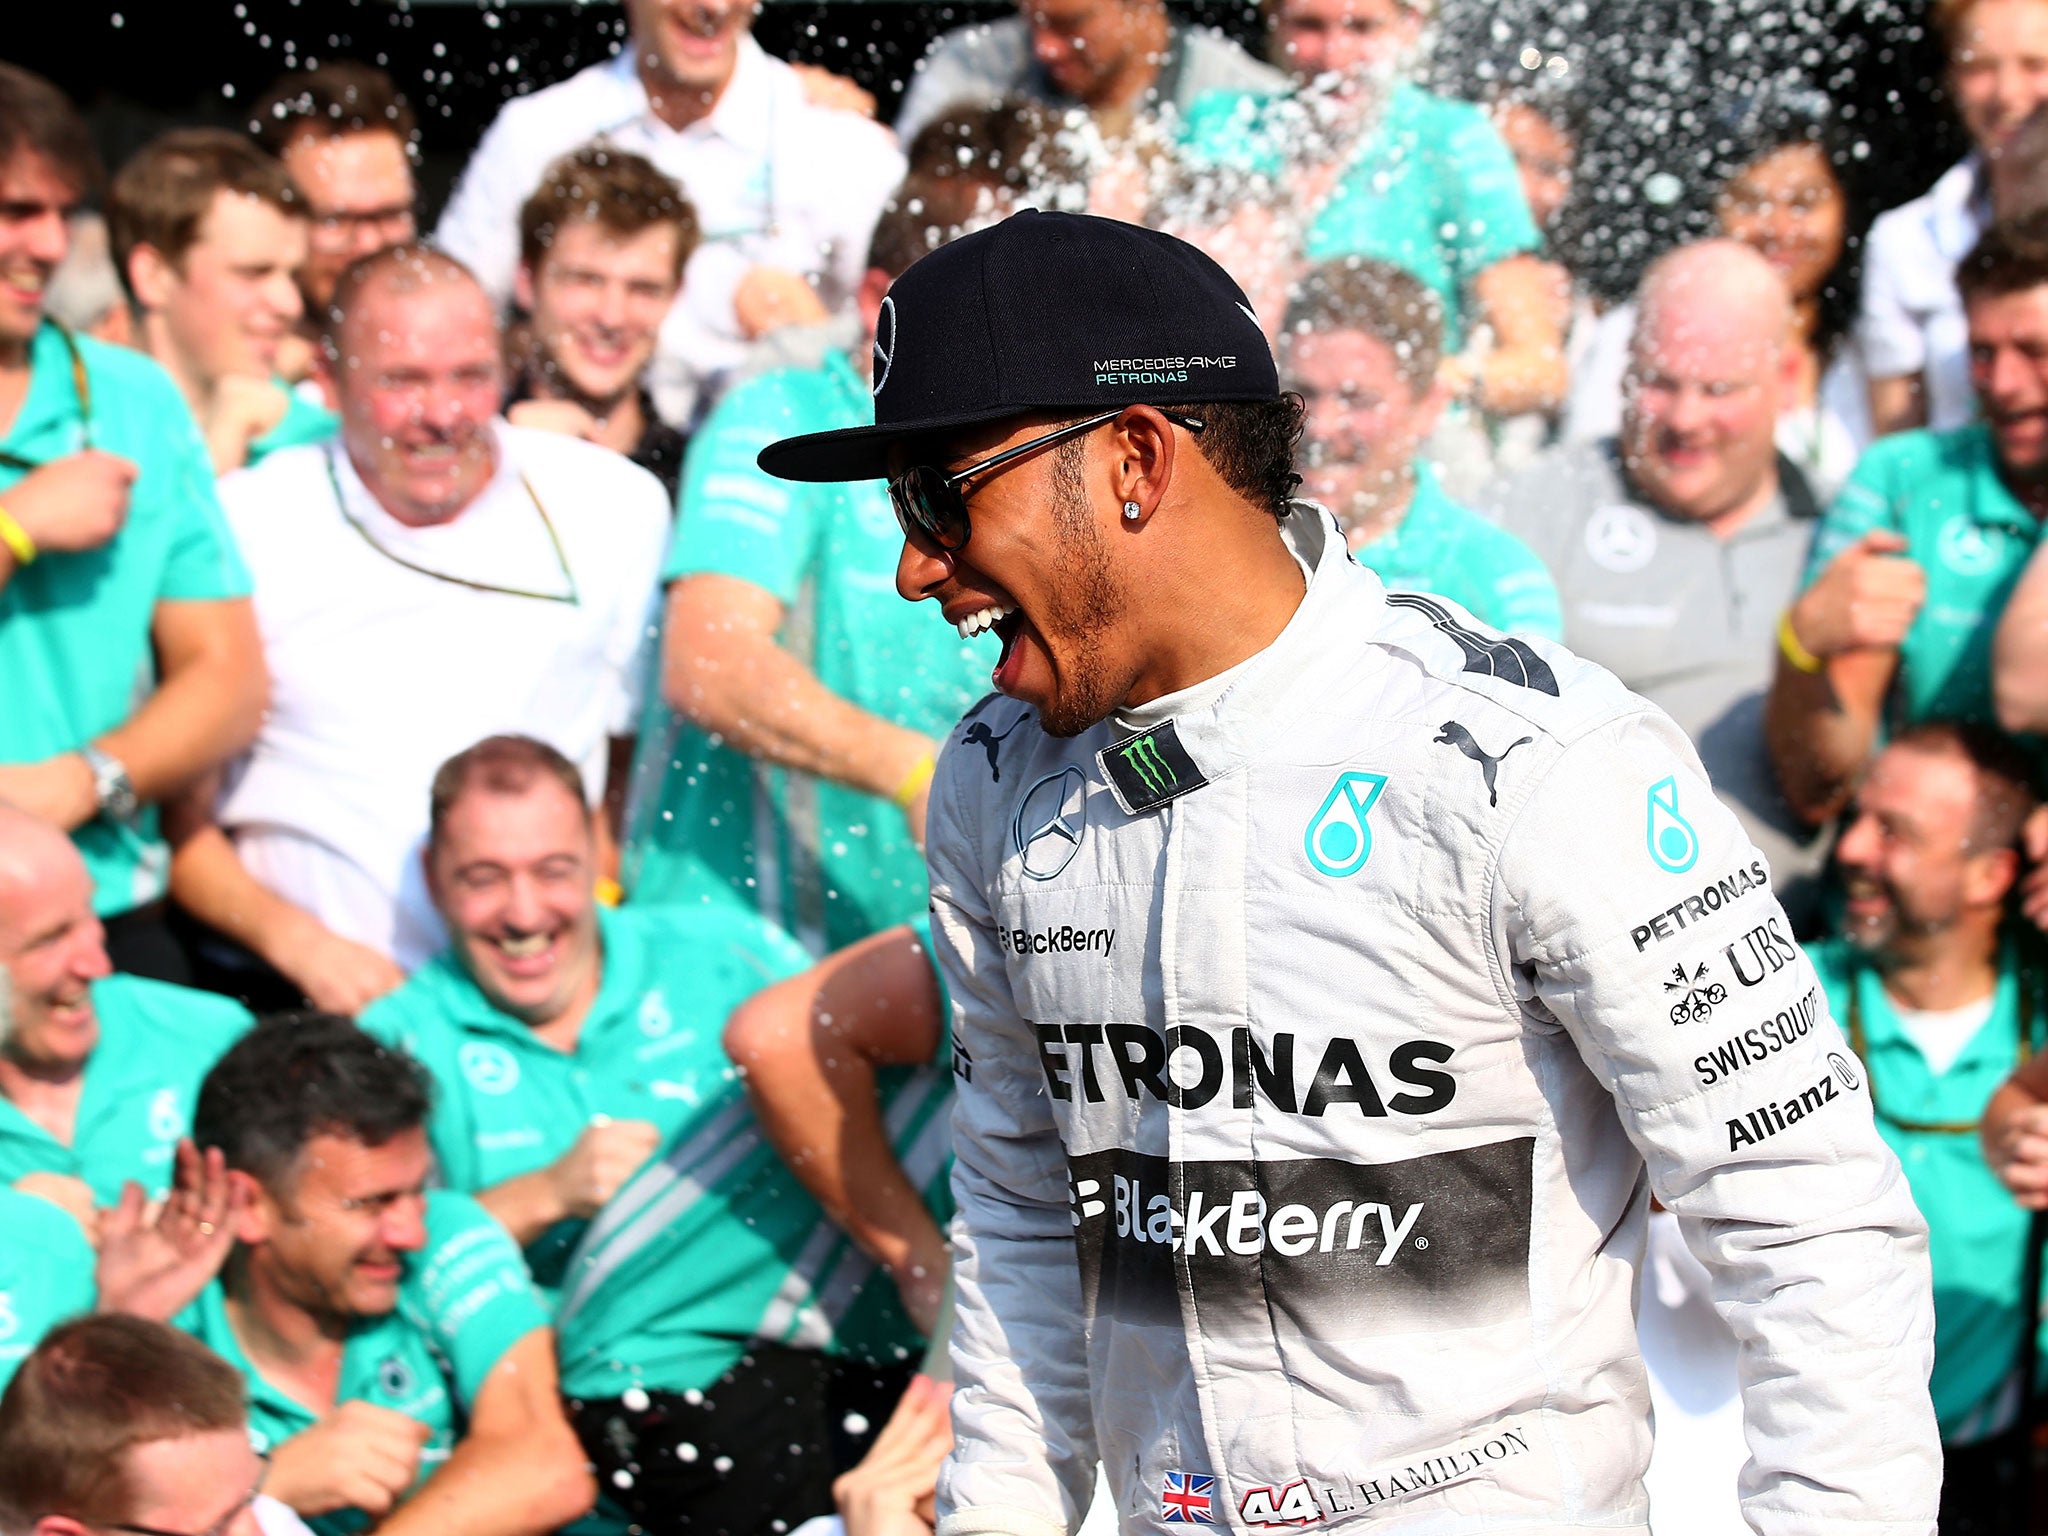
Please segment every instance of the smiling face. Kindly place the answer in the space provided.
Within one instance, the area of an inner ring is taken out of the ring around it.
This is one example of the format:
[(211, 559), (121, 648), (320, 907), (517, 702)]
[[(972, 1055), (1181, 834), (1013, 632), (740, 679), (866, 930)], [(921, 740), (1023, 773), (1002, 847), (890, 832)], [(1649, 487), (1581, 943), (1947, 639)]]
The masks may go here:
[(1847, 205), (1840, 183), (1820, 146), (1799, 143), (1776, 149), (1740, 169), (1724, 186), (1717, 201), (1716, 214), (1722, 233), (1755, 249), (1781, 274), (1792, 297), (1802, 300), (1816, 296), (1842, 255), (1847, 230)]
[(294, 327), (304, 307), (295, 274), (308, 255), (307, 221), (287, 215), (261, 199), (221, 190), (199, 227), (196, 240), (177, 264), (154, 261), (147, 285), (149, 305), (161, 312), (168, 337), (185, 367), (194, 377), (209, 382), (231, 375), (267, 376), (273, 371), (279, 346)]
[(1346, 526), (1411, 491), (1415, 450), (1432, 429), (1444, 403), (1442, 392), (1434, 387), (1417, 392), (1404, 377), (1392, 346), (1366, 332), (1323, 330), (1286, 339), (1285, 364), (1289, 385), (1302, 395), (1306, 409), (1301, 461), (1303, 495), (1330, 508)]
[[(1037, 709), (1043, 729), (1053, 736), (1074, 736), (1105, 717), (1125, 698), (1140, 670), (1124, 625), (1128, 609), (1116, 552), (1116, 511), (1093, 505), (1084, 466), (1098, 433), (1088, 433), (1064, 447), (1033, 454), (964, 487), (973, 527), (966, 549), (948, 554), (920, 533), (908, 537), (898, 566), (897, 590), (906, 600), (936, 599), (948, 622), (974, 633), (989, 612), (1003, 615), (993, 627), (1003, 643), (1000, 661), (990, 674), (993, 687)], [(1061, 419), (1035, 416), (1028, 423), (958, 440), (943, 466), (954, 470), (1039, 436)]]
[(517, 298), (531, 313), (534, 332), (546, 360), (570, 389), (588, 401), (615, 402), (634, 388), (655, 350), (659, 331), (680, 287), (677, 256), (681, 233), (674, 225), (658, 225), (622, 238), (594, 221), (560, 227), (537, 272), (521, 267)]
[(375, 1147), (344, 1135), (321, 1133), (310, 1136), (292, 1169), (276, 1189), (255, 1185), (255, 1197), (238, 1221), (238, 1237), (252, 1250), (251, 1262), (278, 1293), (306, 1311), (328, 1319), (384, 1316), (396, 1307), (405, 1256), (424, 1247), (424, 1191), (434, 1161), (424, 1128), (414, 1127)]
[(41, 153), (21, 148), (0, 165), (0, 353), (21, 351), (32, 340), (43, 319), (44, 292), (50, 276), (70, 247), (69, 215), (82, 199), (81, 190)]
[[(1669, 515), (1706, 522), (1740, 510), (1757, 498), (1775, 471), (1775, 429), (1791, 354), (1785, 343), (1786, 317), (1784, 292), (1768, 272), (1761, 279), (1777, 291), (1763, 294), (1738, 270), (1739, 282), (1727, 282), (1703, 259), (1671, 272), (1660, 289), (1647, 289), (1632, 344), (1625, 386), (1621, 444), (1629, 475), (1646, 498)], [(1756, 257), (1735, 246), (1744, 261), (1759, 266)]]
[(1134, 54), (1143, 44), (1150, 7), (1141, 0), (1029, 0), (1020, 8), (1030, 30), (1033, 55), (1061, 93), (1093, 106), (1132, 64)]
[(93, 884), (71, 841), (42, 822), (0, 806), (0, 966), (5, 968), (11, 996), (0, 1025), (0, 1052), (35, 1071), (62, 1073), (82, 1069), (98, 1041), (98, 1023), (90, 992), (91, 982), (110, 973), (102, 927), (93, 907)]
[(751, 0), (626, 0), (633, 45), (638, 54), (642, 75), (652, 90), (664, 85), (713, 94), (723, 89), (736, 64), (740, 37), (747, 32), (756, 9)]
[(1539, 229), (1550, 228), (1570, 196), (1576, 160), (1576, 147), (1569, 133), (1527, 102), (1505, 101), (1495, 107), (1491, 118), (1515, 160), (1520, 182), (1532, 216)]
[(1995, 157), (2021, 122), (2048, 97), (2048, 4), (2041, 0), (1978, 0), (1961, 19), (1950, 48), (1950, 84), (1957, 109), (1969, 134), (1980, 150)]
[(2004, 294), (1976, 296), (1967, 304), (1971, 373), (1983, 415), (1992, 433), (2000, 462), (2010, 478), (2033, 486), (2048, 483), (2048, 285)]
[(2009, 885), (2013, 857), (2005, 850), (1974, 851), (1972, 843), (1979, 791), (1976, 770), (1961, 751), (1903, 743), (1886, 749), (1871, 765), (1835, 853), (1844, 877), (1843, 933), (1856, 947), (1879, 958), (1903, 958), (1954, 929), (1970, 909), (1996, 908)]
[(1278, 60), (1299, 82), (1318, 82), (1328, 87), (1368, 82), (1391, 72), (1420, 36), (1424, 20), (1419, 10), (1392, 0), (1278, 0), (1272, 23)]
[(567, 787), (550, 775), (536, 774), (516, 793), (474, 784), (448, 807), (429, 853), (428, 884), (456, 952), (476, 984), (495, 1007), (535, 1027), (552, 1023), (595, 992), (601, 963), (594, 890), (596, 849), (590, 811)]
[(317, 312), (326, 306), (343, 271), (357, 259), (414, 239), (416, 186), (406, 144), (397, 132), (379, 128), (332, 134), (303, 129), (286, 144), (281, 157), (311, 217), (308, 258), (300, 269), (300, 283), (309, 308)]
[(335, 338), (340, 356), (326, 360), (339, 403), (344, 443), (363, 482), (394, 517), (415, 524), (443, 523), (457, 514), (484, 488), (495, 468), (495, 448), (491, 424), (501, 401), (503, 373), (497, 319), (491, 304), (473, 280), (429, 266), (399, 282), (377, 278), (359, 290)]

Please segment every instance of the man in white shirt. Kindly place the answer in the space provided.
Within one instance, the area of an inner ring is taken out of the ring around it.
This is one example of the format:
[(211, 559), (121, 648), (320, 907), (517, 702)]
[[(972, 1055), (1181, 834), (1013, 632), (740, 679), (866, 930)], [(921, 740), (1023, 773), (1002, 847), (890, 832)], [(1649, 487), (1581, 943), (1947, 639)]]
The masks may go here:
[(320, 1007), (351, 1013), (399, 981), (443, 942), (419, 866), (433, 769), (483, 736), (514, 730), (542, 738), (577, 763), (595, 792), (636, 720), (668, 523), (667, 500), (656, 479), (620, 456), (572, 437), (512, 427), (496, 416), (503, 389), (499, 328), (489, 299), (459, 262), (418, 246), (399, 246), (358, 263), (343, 276), (324, 336), (324, 370), (344, 421), (338, 442), (288, 449), (222, 482), (222, 494), (258, 585), (257, 616), (275, 680), (265, 727), (218, 802), (217, 822), (182, 839), (173, 874), (180, 901), (195, 915), (253, 951)]
[(1950, 92), (1975, 147), (1925, 194), (1878, 217), (1868, 236), (1858, 337), (1870, 383), (1873, 424), (1880, 435), (1921, 425), (1943, 432), (1964, 425), (1977, 414), (1968, 369), (1967, 326), (1953, 277), (1956, 266), (2002, 210), (1991, 170), (2020, 124), (2048, 98), (2048, 0), (1949, 0), (1931, 8), (1947, 44)]
[(904, 174), (904, 162), (887, 130), (854, 114), (812, 104), (798, 71), (764, 53), (747, 32), (753, 9), (739, 0), (626, 0), (632, 39), (617, 56), (544, 91), (508, 102), (469, 163), (436, 232), (436, 244), (470, 265), (500, 305), (510, 295), (518, 260), (518, 211), (554, 158), (598, 137), (644, 156), (681, 183), (700, 220), (703, 239), (688, 263), (682, 295), (668, 317), (649, 378), (661, 415), (678, 425), (694, 413), (699, 396), (742, 360), (750, 340), (785, 323), (817, 321), (849, 305), (862, 275), (869, 235), (884, 203)]

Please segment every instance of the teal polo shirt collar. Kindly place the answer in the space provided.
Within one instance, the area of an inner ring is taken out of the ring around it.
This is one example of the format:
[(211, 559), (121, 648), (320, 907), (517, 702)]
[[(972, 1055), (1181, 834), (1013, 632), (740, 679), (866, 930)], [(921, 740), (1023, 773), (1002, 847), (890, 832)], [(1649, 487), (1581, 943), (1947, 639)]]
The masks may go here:
[[(26, 457), (45, 458), (71, 453), (86, 446), (87, 404), (78, 393), (74, 346), (55, 322), (45, 318), (31, 343), (29, 387), (14, 421), (0, 446)], [(73, 440), (55, 446), (41, 441), (47, 434), (74, 427)]]
[[(651, 965), (645, 944), (631, 924), (620, 921), (613, 909), (601, 906), (596, 910), (600, 948), (600, 986), (578, 1034), (577, 1049), (569, 1055), (581, 1057), (592, 1040), (607, 1033), (615, 1023), (634, 1020), (648, 988)], [(431, 978), (435, 1008), (455, 1028), (467, 1034), (491, 1036), (552, 1052), (524, 1022), (500, 1010), (483, 994), (452, 948), (443, 950), (420, 975)]]
[[(198, 1313), (197, 1328), (187, 1328), (230, 1364), (242, 1377), (252, 1408), (268, 1417), (291, 1425), (292, 1435), (312, 1427), (321, 1417), (316, 1410), (285, 1393), (263, 1376), (246, 1354), (226, 1309), (224, 1285), (217, 1279), (208, 1283), (194, 1304)], [(257, 1447), (265, 1454), (278, 1443), (275, 1439), (269, 1444)], [(353, 1331), (343, 1349), (352, 1345), (357, 1334)], [(252, 1415), (252, 1434), (256, 1433)]]
[[(1848, 976), (1856, 1014), (1855, 1023), (1870, 1056), (1883, 1051), (1908, 1053), (1917, 1070), (1919, 1093), (1908, 1096), (1939, 1099), (1944, 1082), (1965, 1080), (1991, 1056), (2001, 1071), (2011, 1070), (2015, 1048), (2026, 1046), (2038, 1031), (2038, 999), (2021, 987), (2022, 961), (2010, 941), (2001, 945), (1998, 971), (1991, 1009), (1984, 1024), (1957, 1055), (1946, 1073), (1936, 1074), (1897, 1023), (1896, 1006), (1884, 990), (1882, 974), (1875, 964), (1858, 958)], [(1886, 1108), (1909, 1119), (1931, 1118), (1887, 1104)], [(2013, 1021), (2013, 1037), (1998, 1027), (2001, 1020)], [(1874, 1103), (1883, 1103), (1882, 1088), (1874, 1095)], [(1973, 1110), (1960, 1118), (1977, 1119), (1978, 1110)], [(1851, 1019), (1842, 1020), (1846, 1034)]]
[(1418, 458), (1413, 465), (1413, 488), (1409, 504), (1396, 524), (1356, 552), (1361, 558), (1369, 552), (1391, 557), (1410, 544), (1423, 543), (1438, 536), (1444, 515), (1452, 506), (1432, 468)]
[(2005, 480), (1989, 425), (1976, 421), (1958, 432), (1969, 444), (1973, 457), (1980, 459), (1985, 472), (1977, 477), (1979, 493), (1970, 497), (1964, 510), (1978, 524), (2008, 528), (2022, 535), (2030, 542), (2039, 537), (2043, 522), (2020, 503)]

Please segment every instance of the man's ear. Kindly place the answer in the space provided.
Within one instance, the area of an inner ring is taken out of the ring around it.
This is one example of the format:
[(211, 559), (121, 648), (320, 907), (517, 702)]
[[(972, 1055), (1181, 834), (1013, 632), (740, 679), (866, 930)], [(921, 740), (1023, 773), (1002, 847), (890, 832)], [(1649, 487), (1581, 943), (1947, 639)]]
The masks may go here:
[(2018, 850), (2003, 847), (1973, 855), (1964, 862), (1964, 899), (1975, 907), (2003, 907), (2024, 871)]
[(39, 1518), (30, 1529), (31, 1536), (92, 1536), (90, 1529), (82, 1523), (67, 1516), (47, 1515)]
[(232, 1194), (239, 1196), (234, 1216), (236, 1240), (245, 1245), (255, 1245), (269, 1240), (277, 1221), (277, 1207), (266, 1188), (251, 1174), (243, 1170), (229, 1169), (227, 1173)]
[(145, 311), (160, 310), (167, 304), (179, 278), (175, 268), (155, 247), (145, 243), (136, 245), (130, 252), (126, 266), (129, 286), (137, 302)]
[(1157, 408), (1143, 405), (1130, 407), (1112, 427), (1110, 438), (1115, 457), (1112, 463), (1112, 491), (1115, 501), (1126, 507), (1135, 504), (1139, 510), (1135, 516), (1126, 515), (1123, 526), (1141, 529), (1158, 506), (1172, 480), (1179, 442), (1176, 428)]

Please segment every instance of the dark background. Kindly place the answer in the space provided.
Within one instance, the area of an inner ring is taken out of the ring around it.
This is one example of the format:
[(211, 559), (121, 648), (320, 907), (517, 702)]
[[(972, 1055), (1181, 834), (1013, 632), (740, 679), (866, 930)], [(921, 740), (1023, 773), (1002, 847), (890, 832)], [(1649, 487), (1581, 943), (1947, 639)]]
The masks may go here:
[[(1469, 97), (1522, 74), (1521, 57), (1561, 58), (1588, 122), (1575, 208), (1561, 250), (1600, 289), (1623, 292), (1655, 251), (1701, 225), (1724, 143), (1716, 133), (1728, 99), (1790, 77), (1827, 90), (1856, 142), (1843, 168), (1864, 217), (1918, 194), (1967, 147), (1940, 90), (1940, 51), (1922, 24), (1922, 0), (1441, 0), (1432, 71), (1437, 88)], [(95, 0), (84, 6), (35, 5), (37, 32), (8, 38), (6, 57), (54, 79), (87, 108), (110, 166), (163, 127), (189, 121), (238, 126), (240, 112), (285, 68), (346, 54), (385, 65), (414, 103), (422, 124), (422, 187), (430, 222), (469, 151), (505, 97), (547, 85), (611, 54), (625, 34), (618, 4), (397, 3), (393, 0)], [(1006, 0), (938, 4), (925, 0), (780, 0), (765, 7), (755, 31), (769, 51), (847, 73), (876, 94), (889, 117), (912, 67), (934, 35), (962, 23), (1011, 13)], [(1263, 42), (1255, 4), (1175, 1), (1175, 12), (1221, 28), (1256, 48)], [(1646, 194), (1677, 179), (1679, 200), (1659, 204)]]

